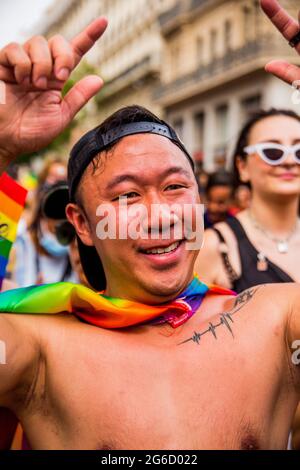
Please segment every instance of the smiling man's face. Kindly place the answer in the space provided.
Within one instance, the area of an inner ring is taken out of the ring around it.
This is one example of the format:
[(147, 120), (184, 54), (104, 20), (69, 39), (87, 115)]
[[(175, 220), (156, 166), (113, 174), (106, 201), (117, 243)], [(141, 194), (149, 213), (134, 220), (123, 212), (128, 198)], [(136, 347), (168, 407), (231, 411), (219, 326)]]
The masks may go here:
[[(106, 155), (101, 156), (101, 163), (95, 172), (92, 165), (88, 167), (80, 185), (80, 196), (84, 211), (71, 204), (68, 209), (68, 215), (83, 243), (95, 246), (103, 265), (107, 282), (107, 295), (151, 303), (160, 303), (172, 299), (182, 291), (193, 277), (193, 268), (198, 251), (187, 250), (183, 230), (178, 234), (175, 229), (176, 221), (183, 217), (184, 211), (175, 213), (161, 210), (159, 219), (150, 219), (152, 205), (163, 204), (169, 206), (176, 204), (183, 209), (184, 205), (200, 204), (197, 185), (191, 166), (183, 152), (167, 138), (151, 134), (141, 134), (125, 137)], [(124, 232), (124, 225), (131, 221), (130, 216), (127, 221), (125, 215), (137, 204), (142, 205), (150, 216), (142, 219), (143, 232), (150, 235), (146, 239), (139, 237), (135, 239), (99, 239), (96, 232), (100, 219), (96, 211), (102, 203), (113, 208), (116, 214), (116, 231), (117, 235), (121, 224)], [(127, 209), (123, 209), (118, 201), (126, 199)], [(165, 229), (169, 229), (169, 235), (167, 239)], [(149, 234), (156, 233), (155, 239)]]

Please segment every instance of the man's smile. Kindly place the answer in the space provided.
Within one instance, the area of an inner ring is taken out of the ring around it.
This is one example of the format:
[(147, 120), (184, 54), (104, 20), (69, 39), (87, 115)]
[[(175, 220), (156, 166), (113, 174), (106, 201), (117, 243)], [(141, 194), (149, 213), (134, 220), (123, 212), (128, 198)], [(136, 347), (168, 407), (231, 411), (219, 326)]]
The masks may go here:
[(156, 245), (157, 246), (152, 246), (148, 248), (140, 248), (138, 251), (142, 256), (156, 266), (164, 267), (172, 263), (172, 264), (179, 261), (185, 249), (185, 240), (176, 241), (171, 243), (165, 244), (161, 243)]

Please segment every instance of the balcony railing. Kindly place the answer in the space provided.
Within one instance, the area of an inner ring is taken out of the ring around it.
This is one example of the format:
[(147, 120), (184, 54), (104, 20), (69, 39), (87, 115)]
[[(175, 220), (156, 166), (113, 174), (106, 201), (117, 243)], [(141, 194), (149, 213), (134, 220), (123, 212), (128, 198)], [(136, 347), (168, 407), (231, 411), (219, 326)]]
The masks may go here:
[(113, 79), (111, 81), (107, 82), (107, 85), (111, 85), (118, 81), (125, 79), (130, 76), (131, 76), (137, 71), (143, 68), (150, 68), (151, 61), (151, 57), (149, 56), (145, 56), (142, 60), (137, 63), (136, 63), (129, 67)]
[(201, 6), (203, 6), (211, 0), (191, 0), (189, 9), (192, 10), (193, 10)]
[(99, 103), (126, 87), (135, 85), (138, 81), (143, 79), (147, 77), (156, 77), (159, 71), (157, 64), (153, 61), (151, 56), (147, 55), (142, 59), (138, 62), (129, 67), (121, 73), (110, 80), (107, 80), (105, 85), (95, 100)]
[(173, 7), (168, 10), (160, 15), (159, 20), (160, 25), (163, 29), (169, 27), (172, 22), (180, 21), (180, 16), (185, 15), (191, 13), (196, 9), (203, 6), (212, 0), (178, 0)]
[(252, 60), (259, 59), (260, 57), (273, 58), (277, 54), (284, 54), (286, 51), (280, 42), (278, 46), (274, 44), (274, 36), (270, 37), (265, 36), (248, 43), (238, 49), (230, 50), (222, 57), (215, 59), (208, 64), (199, 66), (197, 69), (161, 86), (155, 91), (154, 96), (155, 99), (160, 99), (170, 94), (177, 93), (188, 86), (192, 86), (203, 81), (210, 79), (225, 73), (237, 66), (246, 64)]
[(160, 15), (159, 20), (160, 26), (164, 27), (167, 24), (171, 21), (178, 17), (182, 10), (182, 2), (179, 0), (173, 7)]

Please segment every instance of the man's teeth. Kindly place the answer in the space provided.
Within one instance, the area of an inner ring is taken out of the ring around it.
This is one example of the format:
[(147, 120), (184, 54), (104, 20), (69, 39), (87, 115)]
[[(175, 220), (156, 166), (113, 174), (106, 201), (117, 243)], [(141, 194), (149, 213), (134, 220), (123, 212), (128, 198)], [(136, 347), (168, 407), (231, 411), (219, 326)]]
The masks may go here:
[(163, 254), (171, 252), (177, 249), (180, 243), (181, 242), (176, 242), (174, 243), (168, 247), (164, 248), (159, 248), (148, 250), (147, 249), (146, 254)]

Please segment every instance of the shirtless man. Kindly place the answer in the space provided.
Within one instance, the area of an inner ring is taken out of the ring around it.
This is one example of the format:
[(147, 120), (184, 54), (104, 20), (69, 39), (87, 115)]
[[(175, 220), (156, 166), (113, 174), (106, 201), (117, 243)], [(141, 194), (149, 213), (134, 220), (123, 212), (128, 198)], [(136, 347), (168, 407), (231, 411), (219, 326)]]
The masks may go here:
[[(254, 288), (237, 297), (212, 295), (205, 298), (198, 312), (179, 328), (173, 329), (168, 325), (143, 325), (114, 330), (97, 328), (81, 322), (71, 315), (45, 316), (0, 314), (0, 337), (7, 345), (6, 365), (0, 365), (0, 405), (13, 410), (20, 420), (32, 447), (40, 449), (284, 449), (300, 393), (300, 371), (295, 360), (294, 341), (300, 339), (300, 295), (298, 285), (274, 285)], [(185, 251), (185, 241), (172, 254), (145, 255), (145, 249), (173, 244), (174, 240), (99, 240), (95, 235), (97, 221), (96, 210), (100, 203), (114, 204), (122, 194), (133, 202), (139, 201), (146, 205), (164, 202), (190, 203), (198, 200), (197, 186), (190, 163), (181, 149), (165, 137), (152, 134), (140, 134), (125, 137), (117, 142), (111, 152), (100, 155), (101, 165), (94, 171), (91, 163), (82, 176), (77, 193), (80, 204), (68, 205), (68, 215), (83, 242), (96, 248), (105, 270), (108, 295), (149, 304), (161, 304), (178, 296), (191, 280), (197, 251)], [(66, 75), (58, 70), (67, 67), (69, 71), (105, 29), (105, 20), (98, 19), (69, 44), (59, 36), (47, 43), (42, 37), (34, 38), (24, 46), (8, 46), (0, 52), (0, 78), (7, 83), (7, 104), (0, 107), (0, 146), (3, 165), (22, 152), (40, 149), (58, 134), (85, 102), (99, 90), (101, 83), (98, 78), (86, 78), (61, 101), (59, 91)], [(225, 312), (231, 319), (229, 327), (220, 321)], [(33, 64), (32, 81), (26, 80)]]

